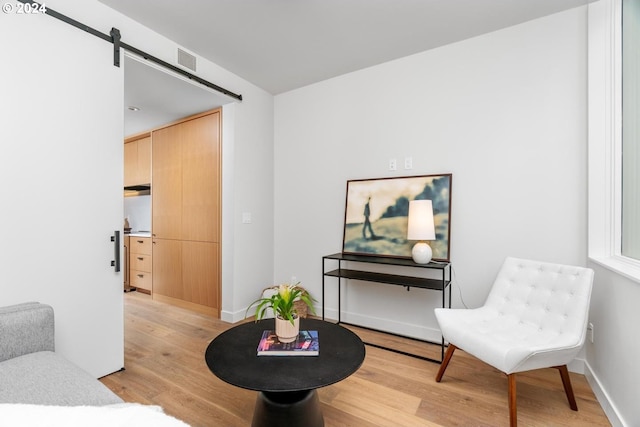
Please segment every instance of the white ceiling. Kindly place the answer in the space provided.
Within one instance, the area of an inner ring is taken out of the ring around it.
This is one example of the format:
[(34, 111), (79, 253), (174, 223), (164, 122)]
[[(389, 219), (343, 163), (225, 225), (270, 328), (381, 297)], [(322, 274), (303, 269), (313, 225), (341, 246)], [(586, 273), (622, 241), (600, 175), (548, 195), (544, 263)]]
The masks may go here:
[[(124, 92), (125, 124), (124, 135), (129, 136), (146, 131), (194, 114), (212, 109), (232, 101), (231, 98), (155, 66), (149, 62), (127, 55), (124, 60)], [(128, 107), (138, 107), (139, 111), (132, 111)]]
[[(589, 3), (595, 0), (179, 0), (98, 0), (188, 49), (275, 95), (333, 77), (521, 23)], [(233, 101), (228, 98), (187, 80), (177, 78), (127, 57), (125, 61), (125, 135), (131, 135)], [(143, 109), (134, 113), (126, 109), (131, 104)], [(121, 39), (126, 43), (130, 42), (124, 32)], [(160, 58), (172, 63), (176, 58)], [(228, 87), (230, 91), (238, 92), (237, 88)], [(135, 46), (143, 51), (147, 46)]]
[[(517, 24), (589, 3), (594, 0), (179, 0), (98, 0), (189, 49), (273, 94), (277, 94), (350, 72)], [(123, 41), (127, 42), (127, 34), (122, 34)], [(144, 51), (146, 46), (136, 46)], [(171, 62), (175, 58), (163, 58)]]

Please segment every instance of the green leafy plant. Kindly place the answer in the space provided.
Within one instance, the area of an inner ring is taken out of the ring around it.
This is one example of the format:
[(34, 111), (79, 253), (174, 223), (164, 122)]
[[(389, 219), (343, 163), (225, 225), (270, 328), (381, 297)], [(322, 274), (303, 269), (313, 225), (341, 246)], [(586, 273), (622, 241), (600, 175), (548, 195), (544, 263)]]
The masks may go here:
[(246, 318), (249, 311), (253, 306), (257, 305), (255, 315), (257, 321), (265, 317), (267, 309), (271, 308), (277, 317), (288, 320), (294, 325), (294, 320), (298, 315), (294, 302), (298, 300), (303, 302), (308, 306), (310, 313), (315, 313), (313, 305), (314, 300), (308, 292), (298, 282), (294, 285), (288, 284), (283, 284), (270, 288), (278, 291), (269, 297), (263, 297), (258, 299), (249, 305), (245, 314)]

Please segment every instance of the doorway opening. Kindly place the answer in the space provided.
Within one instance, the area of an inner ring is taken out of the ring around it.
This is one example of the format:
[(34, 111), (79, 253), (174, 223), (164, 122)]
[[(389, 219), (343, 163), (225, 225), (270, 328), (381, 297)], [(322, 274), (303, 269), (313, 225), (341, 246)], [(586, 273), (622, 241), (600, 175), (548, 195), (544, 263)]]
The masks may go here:
[[(162, 194), (167, 194), (167, 174), (160, 180), (162, 169), (158, 169), (159, 163), (167, 164), (167, 152), (161, 156), (160, 144), (155, 148), (155, 142), (165, 145), (172, 132), (164, 132), (167, 127), (176, 128), (177, 136), (180, 132), (178, 123), (186, 117), (193, 118), (236, 101), (231, 98), (125, 51), (124, 64), (124, 104), (125, 188), (140, 188), (148, 185), (149, 191), (125, 192), (124, 205), (125, 227), (132, 233), (125, 248), (125, 290), (137, 290), (179, 305), (199, 311), (209, 309), (198, 303), (202, 300), (212, 301), (208, 298), (182, 297), (167, 290), (167, 281), (176, 282), (175, 272), (182, 267), (185, 279), (197, 284), (197, 292), (202, 293), (203, 285), (212, 275), (211, 269), (201, 270), (193, 269), (196, 264), (187, 262), (187, 255), (182, 266), (172, 266), (171, 271), (157, 267), (153, 249), (166, 243), (161, 234), (155, 234), (152, 217), (158, 219), (159, 206), (167, 206), (166, 197), (162, 196), (163, 204), (159, 203)], [(202, 186), (200, 201), (211, 197), (213, 193), (220, 201), (221, 181), (220, 167), (221, 123), (218, 119), (219, 124), (207, 128), (218, 135), (215, 144), (218, 154), (211, 157), (210, 166), (204, 169), (218, 169), (218, 177), (210, 177), (206, 181), (216, 180), (216, 185)], [(201, 240), (215, 244), (207, 249), (207, 260), (212, 257), (210, 264), (216, 266), (215, 273), (219, 278), (220, 257), (219, 236), (206, 238), (192, 234), (188, 239), (178, 237), (174, 240)], [(216, 282), (218, 297), (214, 298), (215, 302), (207, 305), (216, 307), (213, 313), (220, 317), (221, 295), (219, 279)], [(176, 176), (176, 180), (187, 180), (191, 166), (185, 166), (184, 178), (181, 171)], [(221, 201), (215, 204), (217, 212), (209, 216), (220, 222)], [(175, 169), (180, 170), (180, 155), (169, 154), (168, 159), (176, 161)], [(176, 188), (185, 187), (192, 193), (195, 185), (176, 182)], [(136, 173), (136, 178), (130, 180), (132, 166), (143, 173)], [(182, 250), (190, 253), (195, 249), (185, 242)], [(170, 260), (179, 258), (180, 251), (174, 248)], [(154, 199), (154, 185), (151, 176), (157, 177), (156, 196)], [(181, 145), (186, 143), (186, 139), (175, 137)], [(169, 204), (171, 211), (176, 204), (174, 198)], [(212, 209), (213, 203), (206, 207), (202, 206), (197, 209)], [(154, 283), (158, 284), (156, 296), (154, 296)], [(161, 251), (157, 255), (166, 257), (166, 253)], [(196, 266), (206, 265), (209, 261), (201, 262)], [(169, 280), (166, 275), (171, 273), (175, 274)], [(147, 251), (141, 250), (144, 245), (149, 246)], [(154, 134), (158, 137), (158, 141), (153, 141)], [(190, 218), (193, 219), (193, 205)], [(145, 243), (135, 245), (139, 240)], [(158, 186), (162, 180), (164, 187)], [(220, 229), (220, 223), (214, 226)], [(160, 264), (167, 264), (166, 259)]]

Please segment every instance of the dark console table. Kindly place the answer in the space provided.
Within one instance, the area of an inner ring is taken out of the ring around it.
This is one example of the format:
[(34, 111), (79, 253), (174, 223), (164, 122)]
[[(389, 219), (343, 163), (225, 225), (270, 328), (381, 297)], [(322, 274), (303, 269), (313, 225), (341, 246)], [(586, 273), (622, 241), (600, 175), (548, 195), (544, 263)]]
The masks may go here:
[[(323, 321), (325, 316), (325, 277), (334, 277), (338, 279), (338, 323), (349, 324), (341, 321), (341, 287), (343, 280), (356, 280), (380, 283), (408, 288), (418, 288), (442, 292), (442, 307), (451, 307), (451, 268), (450, 263), (432, 262), (428, 264), (418, 264), (409, 259), (337, 253), (322, 257), (322, 315)], [(431, 278), (422, 277), (417, 275), (401, 275), (367, 271), (351, 268), (358, 263), (367, 263), (387, 266), (410, 267), (416, 271), (423, 273), (427, 270), (431, 271), (435, 277)], [(441, 363), (444, 357), (444, 338), (438, 343), (412, 338), (412, 339), (441, 346), (441, 356), (438, 360), (367, 342), (366, 344), (403, 354), (434, 362)], [(327, 271), (326, 262), (336, 261), (338, 268)], [(345, 263), (349, 263), (349, 268), (345, 268)], [(362, 327), (364, 326), (352, 324), (354, 326)], [(391, 333), (386, 331), (379, 332)]]
[(274, 330), (274, 319), (267, 319), (256, 322), (245, 323), (234, 327), (218, 335), (209, 345), (205, 353), (205, 360), (210, 370), (223, 381), (242, 388), (259, 391), (254, 412), (252, 427), (322, 427), (324, 422), (316, 389), (338, 382), (348, 377), (360, 367), (365, 357), (365, 348), (363, 343), (355, 333), (337, 324), (303, 317), (300, 321), (300, 330), (318, 330), (319, 356), (257, 356), (257, 347), (264, 330)]

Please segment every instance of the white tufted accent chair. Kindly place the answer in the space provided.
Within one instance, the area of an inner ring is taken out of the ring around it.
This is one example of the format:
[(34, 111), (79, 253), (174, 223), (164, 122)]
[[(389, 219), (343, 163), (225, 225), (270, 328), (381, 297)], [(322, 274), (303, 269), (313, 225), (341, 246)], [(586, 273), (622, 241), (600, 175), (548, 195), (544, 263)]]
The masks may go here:
[(449, 343), (445, 357), (436, 376), (439, 383), (457, 347), (505, 373), (508, 378), (508, 396), (511, 427), (517, 425), (516, 393), (515, 373), (537, 369), (552, 367), (559, 369), (570, 407), (577, 412), (577, 407), (566, 365), (575, 358), (585, 341), (591, 292), (594, 272), (588, 268), (547, 263), (514, 258), (507, 258), (498, 274), (484, 306), (474, 309), (435, 309), (435, 314), (445, 340)]

